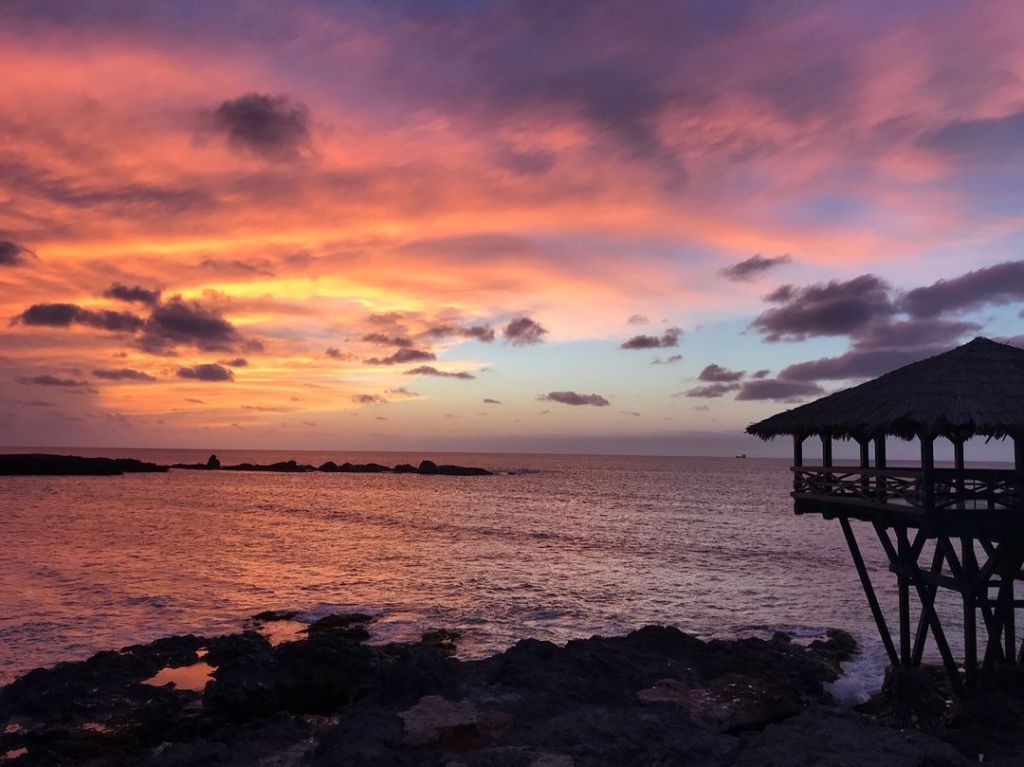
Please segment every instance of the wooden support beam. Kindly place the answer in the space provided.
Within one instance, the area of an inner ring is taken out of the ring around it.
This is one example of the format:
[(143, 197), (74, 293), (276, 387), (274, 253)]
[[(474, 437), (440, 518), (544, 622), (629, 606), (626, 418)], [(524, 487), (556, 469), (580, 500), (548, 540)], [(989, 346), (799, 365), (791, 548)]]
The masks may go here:
[(872, 585), (858, 545), (847, 517), (841, 516), (839, 520), (866, 597), (882, 641), (891, 664), (896, 667), (900, 662), (889, 631)]
[[(918, 623), (914, 641), (911, 661), (913, 666), (920, 666), (928, 633), (928, 622), (923, 608), (918, 617)], [(941, 547), (936, 545), (934, 551), (930, 572), (934, 575), (941, 574), (944, 557)], [(928, 596), (928, 604), (933, 605), (938, 590), (937, 586), (926, 584), (925, 588)]]
[[(977, 634), (977, 610), (973, 588), (962, 591), (964, 632), (964, 667), (968, 687), (975, 686), (978, 676)], [(964, 536), (961, 540), (961, 555), (962, 571), (964, 575), (972, 584), (977, 575), (978, 568), (974, 543), (973, 539)], [(962, 465), (962, 440), (960, 444), (960, 462)]]
[(896, 528), (898, 560), (896, 560), (899, 608), (900, 657), (902, 665), (910, 665), (912, 655), (911, 634), (909, 565), (910, 561), (910, 548), (906, 528)]
[(803, 467), (803, 443), (806, 437), (800, 434), (795, 434), (793, 438), (793, 467)]
[(915, 560), (905, 563), (911, 573), (911, 580), (915, 585), (921, 604), (922, 613), (930, 626), (932, 634), (940, 653), (954, 692), (959, 693), (962, 687), (958, 669), (947, 641), (939, 618), (934, 608), (933, 600), (929, 601), (926, 587), (921, 576), (921, 572)]
[(821, 434), (822, 450), (822, 465), (825, 467), (831, 467), (833, 463), (832, 438), (830, 434), (826, 432)]

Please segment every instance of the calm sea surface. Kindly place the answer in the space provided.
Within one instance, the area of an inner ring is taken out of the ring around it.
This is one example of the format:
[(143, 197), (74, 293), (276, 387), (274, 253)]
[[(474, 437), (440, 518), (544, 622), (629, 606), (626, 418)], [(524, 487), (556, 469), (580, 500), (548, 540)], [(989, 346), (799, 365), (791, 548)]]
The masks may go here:
[[(3, 555), (0, 559), (0, 683), (29, 669), (169, 634), (235, 632), (252, 613), (273, 608), (297, 608), (310, 619), (331, 611), (362, 610), (380, 615), (373, 635), (380, 640), (411, 638), (432, 627), (451, 627), (463, 631), (462, 655), (471, 657), (499, 650), (527, 636), (562, 642), (569, 638), (621, 633), (648, 623), (672, 624), (702, 636), (762, 635), (779, 627), (806, 634), (832, 625), (849, 629), (863, 642), (866, 651), (850, 672), (870, 687), (885, 663), (838, 525), (791, 513), (787, 461), (747, 459), (445, 454), (295, 453), (222, 451), (224, 463), (276, 460), (414, 462), (427, 458), (509, 472), (490, 477), (423, 477), (414, 475), (237, 473), (184, 471), (117, 477), (0, 477), (0, 515)], [(205, 460), (205, 451), (52, 450), (87, 455), (129, 455), (165, 463)], [(865, 549), (880, 585), (891, 583), (876, 545)], [(885, 587), (882, 600), (892, 606), (893, 594)]]

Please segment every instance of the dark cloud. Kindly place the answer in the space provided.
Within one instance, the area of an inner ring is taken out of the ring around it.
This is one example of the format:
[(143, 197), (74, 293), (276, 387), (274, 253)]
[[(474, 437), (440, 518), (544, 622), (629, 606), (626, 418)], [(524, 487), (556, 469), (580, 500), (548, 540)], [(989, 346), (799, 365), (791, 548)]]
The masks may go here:
[(144, 350), (160, 353), (177, 344), (192, 345), (206, 351), (228, 351), (243, 343), (242, 337), (230, 322), (214, 309), (207, 308), (194, 301), (186, 301), (176, 296), (167, 302), (155, 307), (145, 324), (140, 344)]
[(387, 401), (381, 394), (357, 394), (352, 396), (352, 401), (357, 404), (365, 405), (380, 404), (385, 404)]
[(409, 390), (405, 386), (401, 387), (397, 387), (386, 390), (386, 393), (390, 395), (406, 398), (415, 398), (421, 396), (417, 393)]
[(181, 378), (196, 380), (207, 382), (221, 382), (234, 380), (234, 375), (231, 370), (221, 365), (213, 363), (206, 363), (187, 367), (180, 367), (177, 371), (176, 375)]
[(541, 176), (551, 170), (555, 164), (556, 156), (552, 152), (541, 150), (518, 151), (510, 148), (506, 149), (498, 153), (496, 160), (499, 165), (521, 176)]
[(850, 335), (871, 324), (892, 316), (895, 312), (888, 284), (875, 275), (863, 275), (845, 282), (831, 281), (793, 290), (787, 297), (778, 299), (781, 306), (766, 311), (753, 320), (752, 327), (761, 333), (767, 341), (802, 340), (808, 337)]
[(274, 161), (293, 162), (300, 160), (310, 144), (309, 111), (304, 105), (292, 102), (287, 96), (251, 93), (223, 102), (213, 113), (213, 124), (226, 134), (231, 147)]
[(768, 376), (771, 370), (767, 369), (760, 369), (752, 374), (752, 378), (757, 379), (762, 379)]
[(126, 368), (118, 369), (97, 369), (93, 371), (93, 375), (98, 378), (106, 380), (119, 381), (153, 382), (157, 380), (155, 377), (142, 371)]
[(514, 346), (531, 345), (541, 343), (544, 335), (548, 334), (548, 330), (532, 319), (524, 316), (511, 321), (505, 327), (503, 333), (505, 338)]
[(977, 333), (982, 327), (976, 323), (935, 318), (925, 318), (882, 322), (869, 325), (854, 334), (855, 347), (859, 349), (905, 348), (948, 344), (951, 348), (965, 335)]
[(915, 317), (933, 317), (948, 311), (960, 311), (977, 308), (989, 304), (1004, 304), (1024, 300), (1024, 260), (1002, 263), (972, 271), (955, 278), (938, 281), (929, 286), (913, 289), (903, 296), (900, 307)]
[(721, 270), (720, 274), (727, 279), (733, 281), (748, 281), (778, 266), (792, 262), (792, 258), (787, 254), (774, 257), (766, 257), (759, 254), (755, 254), (749, 258)]
[(476, 377), (467, 371), (453, 372), (442, 371), (432, 366), (420, 366), (415, 368), (405, 371), (404, 375), (422, 375), (439, 377), (454, 378), (468, 380)]
[(701, 371), (698, 377), (699, 380), (709, 382), (736, 382), (743, 378), (747, 371), (732, 371), (716, 364), (710, 364)]
[(496, 404), (494, 405), (501, 404), (499, 400), (491, 398), (484, 398), (483, 401), (484, 404)]
[(66, 378), (62, 378), (48, 374), (41, 375), (18, 377), (17, 382), (24, 385), (35, 385), (70, 388), (76, 388), (86, 386), (88, 382)]
[(248, 360), (243, 357), (236, 357), (236, 358), (224, 360), (219, 360), (219, 363), (228, 367), (236, 368), (241, 367), (248, 367)]
[(161, 290), (157, 289), (147, 289), (140, 286), (134, 286), (130, 287), (119, 283), (113, 283), (103, 294), (103, 296), (109, 298), (125, 302), (134, 302), (152, 306), (160, 302)]
[(550, 401), (573, 406), (589, 406), (604, 407), (610, 404), (606, 398), (597, 394), (582, 394), (572, 391), (555, 391), (537, 397), (541, 400)]
[(420, 361), (431, 361), (436, 359), (436, 355), (432, 352), (425, 350), (410, 348), (400, 348), (392, 355), (382, 358), (375, 357), (364, 360), (364, 363), (370, 365), (386, 365), (405, 364)]
[(7, 190), (26, 197), (38, 197), (59, 205), (80, 210), (102, 208), (111, 215), (136, 222), (141, 218), (165, 220), (168, 215), (200, 208), (208, 208), (215, 203), (208, 193), (192, 184), (177, 188), (137, 183), (104, 183), (103, 177), (89, 176), (91, 183), (83, 183), (81, 176), (66, 178), (20, 161), (0, 160), (0, 178), (4, 179)]
[(10, 267), (21, 266), (27, 264), (30, 257), (34, 257), (34, 253), (28, 249), (18, 244), (8, 240), (0, 240), (0, 267)]
[(816, 384), (808, 382), (764, 378), (759, 380), (753, 380), (743, 383), (736, 397), (737, 400), (770, 400), (784, 402), (796, 402), (808, 397), (824, 394), (824, 389)]
[(631, 338), (621, 344), (619, 348), (629, 350), (637, 350), (657, 348), (668, 348), (678, 346), (680, 336), (682, 332), (679, 328), (668, 328), (661, 337), (646, 335), (638, 335)]
[(424, 335), (436, 338), (443, 338), (458, 337), (475, 340), (488, 343), (493, 341), (495, 337), (495, 331), (491, 326), (484, 324), (461, 327), (453, 325), (439, 325), (432, 327), (425, 331)]
[(679, 354), (675, 354), (663, 359), (656, 357), (652, 360), (650, 364), (655, 365), (666, 365), (675, 364), (683, 360), (683, 355)]
[(788, 283), (780, 286), (763, 297), (765, 301), (771, 303), (784, 303), (790, 301), (796, 292), (796, 288)]
[(784, 381), (840, 380), (875, 377), (899, 367), (934, 355), (948, 349), (944, 347), (913, 347), (909, 348), (877, 349), (853, 349), (839, 356), (825, 358), (789, 365), (780, 371), (778, 378)]
[(414, 344), (410, 338), (403, 336), (391, 336), (377, 332), (365, 334), (361, 339), (363, 342), (385, 346), (410, 347)]
[(146, 324), (143, 319), (131, 313), (107, 310), (95, 310), (85, 309), (74, 304), (55, 303), (51, 304), (35, 304), (17, 316), (16, 321), (32, 326), (68, 327), (74, 324), (115, 332), (136, 332)]
[(627, 323), (631, 325), (645, 325), (649, 324), (650, 320), (646, 315), (642, 314), (634, 314), (627, 318)]
[(243, 278), (274, 277), (273, 263), (266, 259), (252, 259), (247, 261), (239, 259), (221, 259), (207, 258), (198, 263), (200, 268), (216, 272), (221, 275), (235, 275)]
[(737, 383), (721, 383), (721, 382), (693, 388), (686, 391), (684, 396), (695, 398), (719, 398), (730, 392), (735, 391), (741, 386)]
[(325, 351), (326, 356), (338, 360), (350, 360), (354, 359), (354, 354), (343, 352), (338, 347), (328, 347)]
[(1024, 110), (999, 117), (953, 121), (922, 137), (919, 143), (926, 148), (969, 163), (1005, 163), (1024, 156)]

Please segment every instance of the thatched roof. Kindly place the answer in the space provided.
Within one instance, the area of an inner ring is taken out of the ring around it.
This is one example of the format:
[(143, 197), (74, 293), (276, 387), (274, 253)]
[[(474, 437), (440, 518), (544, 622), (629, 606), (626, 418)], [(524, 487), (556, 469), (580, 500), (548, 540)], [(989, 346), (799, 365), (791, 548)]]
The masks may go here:
[(886, 434), (908, 439), (918, 436), (968, 437), (978, 435), (999, 437), (1024, 432), (1024, 350), (984, 338), (977, 339), (950, 351), (903, 367), (857, 386), (837, 392), (802, 406), (780, 413), (747, 428), (747, 432), (766, 439), (782, 434), (814, 435), (827, 433), (838, 438), (870, 438)]

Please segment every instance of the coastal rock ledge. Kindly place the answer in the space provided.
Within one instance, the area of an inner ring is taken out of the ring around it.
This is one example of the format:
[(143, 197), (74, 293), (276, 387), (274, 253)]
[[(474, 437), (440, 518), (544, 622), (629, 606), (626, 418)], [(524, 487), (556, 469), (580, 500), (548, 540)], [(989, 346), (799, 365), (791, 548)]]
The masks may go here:
[[(825, 689), (856, 645), (843, 631), (803, 647), (780, 635), (770, 640), (702, 641), (670, 627), (647, 627), (623, 637), (580, 640), (561, 646), (529, 639), (485, 660), (463, 661), (451, 657), (457, 632), (432, 631), (420, 643), (373, 646), (364, 643), (371, 616), (335, 616), (297, 640), (274, 645), (258, 631), (218, 637), (178, 636), (28, 673), (0, 691), (0, 763), (21, 767), (58, 765), (156, 767), (346, 766), (505, 767), (585, 767), (601, 765), (758, 765), (850, 765), (935, 767), (976, 763), (983, 748), (986, 764), (1021, 764), (1014, 754), (1021, 744), (1020, 720), (999, 739), (976, 728), (970, 733), (951, 720), (929, 732), (894, 728), (889, 722), (835, 706)], [(195, 689), (159, 683), (168, 669), (201, 672)], [(278, 612), (267, 612), (256, 621), (281, 619)]]

